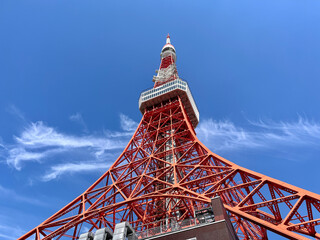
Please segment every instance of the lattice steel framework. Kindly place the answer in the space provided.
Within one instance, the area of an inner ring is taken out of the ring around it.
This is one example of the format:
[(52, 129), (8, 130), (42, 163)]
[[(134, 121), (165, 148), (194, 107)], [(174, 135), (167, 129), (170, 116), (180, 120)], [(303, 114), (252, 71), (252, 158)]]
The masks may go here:
[(176, 96), (145, 109), (142, 119), (133, 136), (123, 152), (108, 171), (83, 193), (59, 211), (19, 239), (77, 239), (85, 227), (91, 230), (107, 226), (114, 229), (116, 223), (123, 221), (129, 221), (134, 228), (138, 231), (148, 227), (154, 227), (159, 220), (175, 218), (179, 221), (194, 217), (194, 208), (200, 205), (207, 206), (210, 202), (212, 197), (219, 195), (223, 201), (240, 239), (267, 239), (267, 229), (290, 239), (305, 239), (309, 236), (319, 239), (320, 235), (316, 232), (316, 228), (320, 223), (320, 195), (302, 189), (241, 167), (219, 156), (208, 149), (199, 141), (180, 97)]

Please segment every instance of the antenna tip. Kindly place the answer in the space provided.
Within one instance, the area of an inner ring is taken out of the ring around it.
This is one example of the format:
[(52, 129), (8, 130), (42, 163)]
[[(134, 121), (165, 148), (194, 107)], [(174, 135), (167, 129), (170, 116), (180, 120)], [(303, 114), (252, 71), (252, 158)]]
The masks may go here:
[(169, 33), (168, 33), (166, 41), (167, 44), (170, 44), (171, 43), (170, 38), (170, 37)]

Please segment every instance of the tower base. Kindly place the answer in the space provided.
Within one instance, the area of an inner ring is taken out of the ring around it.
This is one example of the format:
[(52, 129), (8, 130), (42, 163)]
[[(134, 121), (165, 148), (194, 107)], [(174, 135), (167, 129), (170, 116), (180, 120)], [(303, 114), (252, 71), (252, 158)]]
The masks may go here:
[(212, 209), (214, 216), (214, 220), (210, 222), (196, 224), (192, 226), (169, 232), (153, 236), (142, 238), (148, 240), (209, 240), (213, 239), (234, 240), (239, 240), (235, 232), (231, 222), (221, 201), (220, 197), (213, 198), (211, 203)]

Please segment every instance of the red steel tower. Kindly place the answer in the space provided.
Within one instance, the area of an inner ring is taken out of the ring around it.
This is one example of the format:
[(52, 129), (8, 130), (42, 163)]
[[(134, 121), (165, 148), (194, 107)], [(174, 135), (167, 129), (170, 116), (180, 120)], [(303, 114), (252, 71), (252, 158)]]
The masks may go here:
[(19, 239), (78, 239), (84, 228), (91, 230), (107, 227), (114, 229), (118, 222), (128, 221), (137, 232), (162, 224), (167, 224), (171, 221), (179, 222), (194, 218), (195, 210), (209, 205), (212, 198), (219, 195), (232, 222), (236, 233), (240, 239), (267, 239), (267, 229), (290, 239), (309, 239), (309, 237), (320, 239), (316, 229), (320, 223), (320, 195), (316, 194), (244, 168), (235, 164), (212, 152), (200, 142), (196, 135), (195, 129), (199, 121), (199, 112), (193, 98), (187, 82), (179, 78), (176, 66), (176, 53), (168, 34), (167, 41), (161, 52), (161, 62), (157, 75), (153, 77), (154, 87), (141, 93), (139, 101), (139, 108), (143, 116), (133, 136), (124, 150), (108, 171), (103, 174), (98, 180), (83, 193), (59, 211)]

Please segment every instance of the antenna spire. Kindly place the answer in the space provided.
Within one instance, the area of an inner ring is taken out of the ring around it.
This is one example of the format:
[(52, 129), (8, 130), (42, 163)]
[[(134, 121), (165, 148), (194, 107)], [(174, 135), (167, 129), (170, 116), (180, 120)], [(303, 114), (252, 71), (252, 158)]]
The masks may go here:
[(169, 33), (168, 32), (166, 42), (167, 44), (171, 44), (170, 37)]

